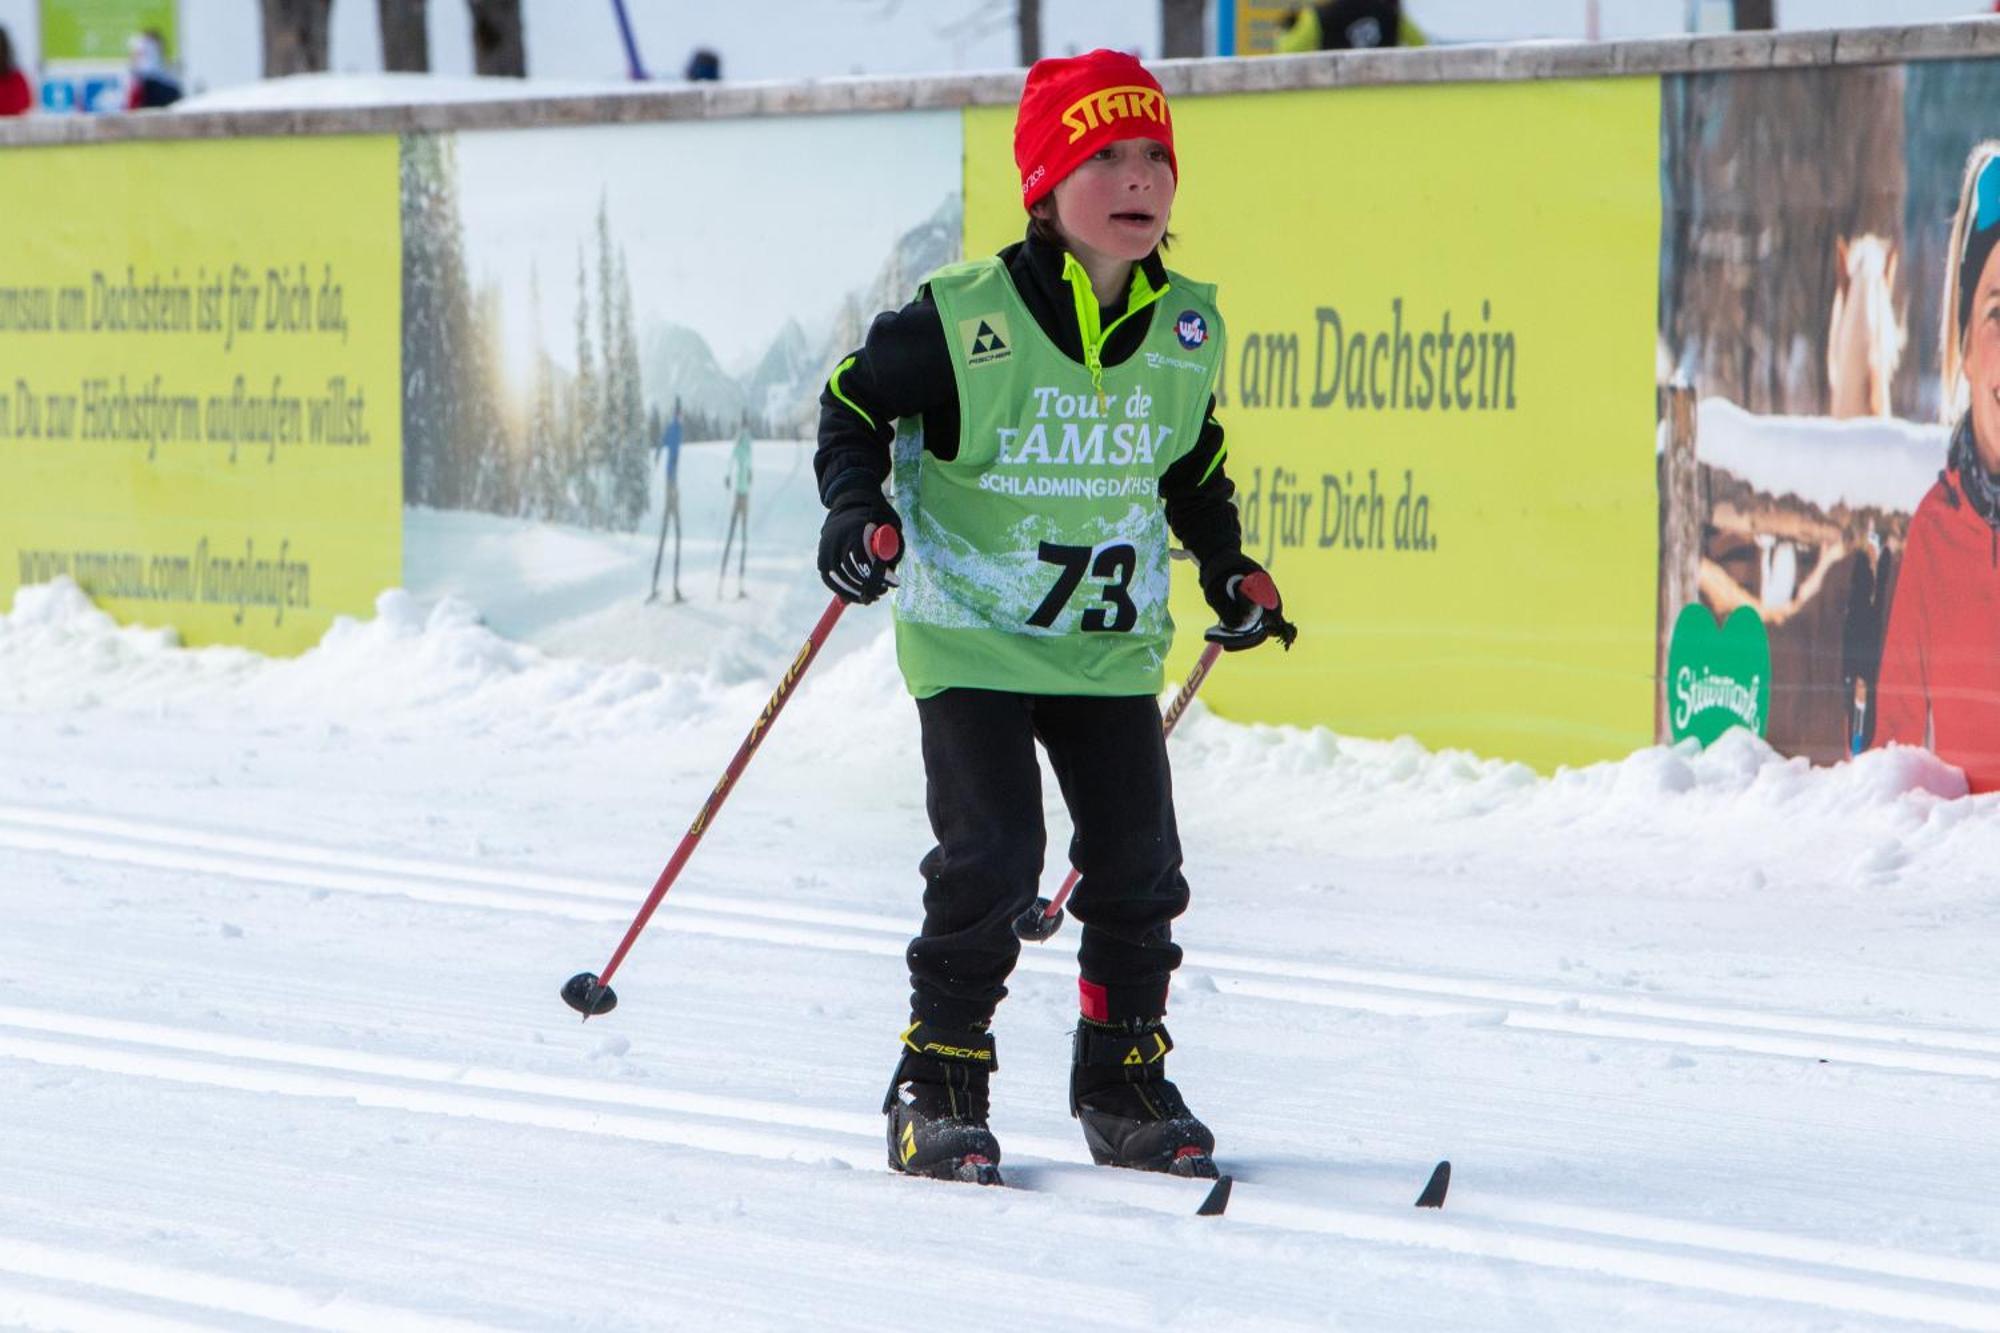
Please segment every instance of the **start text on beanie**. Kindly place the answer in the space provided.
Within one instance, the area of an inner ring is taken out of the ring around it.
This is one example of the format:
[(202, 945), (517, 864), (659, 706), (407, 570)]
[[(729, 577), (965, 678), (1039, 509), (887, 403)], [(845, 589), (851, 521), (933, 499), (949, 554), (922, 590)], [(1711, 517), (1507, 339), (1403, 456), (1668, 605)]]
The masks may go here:
[(1106, 144), (1129, 138), (1153, 138), (1164, 145), (1178, 180), (1177, 162), (1174, 158), (1171, 114), (1163, 88), (1136, 58), (1121, 52), (1097, 50), (1081, 56), (1040, 60), (1029, 70), (1018, 110), (1014, 140), (1015, 158), (1022, 177), (1023, 207), (1032, 207), (1081, 163)]

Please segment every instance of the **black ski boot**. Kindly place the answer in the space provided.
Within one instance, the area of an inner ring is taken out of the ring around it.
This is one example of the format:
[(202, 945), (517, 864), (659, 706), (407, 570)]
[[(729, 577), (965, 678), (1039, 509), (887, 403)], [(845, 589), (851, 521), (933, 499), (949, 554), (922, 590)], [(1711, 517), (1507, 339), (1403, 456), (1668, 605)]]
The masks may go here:
[(1082, 1125), (1088, 1148), (1096, 1163), (1212, 1179), (1220, 1174), (1213, 1159), (1214, 1137), (1210, 1130), (1190, 1112), (1175, 1085), (1165, 1077), (1165, 1058), (1173, 1043), (1161, 1020), (1135, 1020), (1114, 1026), (1081, 1019), (1076, 1030), (1071, 1081), (1071, 1109)]
[(892, 1169), (905, 1174), (999, 1186), (1000, 1147), (988, 1127), (990, 1074), (997, 1066), (993, 1037), (985, 1031), (951, 1030), (917, 1021), (902, 1033), (903, 1050), (882, 1107), (887, 1118), (888, 1162)]

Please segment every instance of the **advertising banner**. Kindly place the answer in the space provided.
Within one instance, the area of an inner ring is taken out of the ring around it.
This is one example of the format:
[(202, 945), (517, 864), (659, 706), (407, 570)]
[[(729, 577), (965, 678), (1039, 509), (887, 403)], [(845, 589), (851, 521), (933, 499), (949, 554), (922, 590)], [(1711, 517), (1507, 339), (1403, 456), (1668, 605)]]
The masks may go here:
[[(1974, 791), (2000, 788), (2000, 345), (2000, 62), (1945, 62), (1673, 77), (1662, 81), (1661, 151), (1664, 200), (1660, 279), (1662, 660), (1672, 651), (1665, 632), (1689, 606), (1702, 606), (1714, 621), (1754, 614), (1769, 638), (1767, 739), (1781, 751), (1825, 763), (1887, 743), (1926, 745), (1966, 772)], [(1696, 676), (1669, 672), (1660, 712), (1665, 735)]]
[[(1168, 266), (1219, 286), (1228, 339), (1219, 407), (1248, 551), (1272, 570), (1302, 637), (1290, 654), (1267, 648), (1229, 660), (1203, 694), (1225, 716), (1416, 739), (1550, 766), (1622, 755), (1652, 739), (1657, 553), (1653, 356), (1659, 235), (1658, 84), (1635, 79), (1371, 89), (1178, 99), (1173, 106), (1180, 180)], [(1011, 107), (967, 112), (966, 253), (987, 253), (1019, 237), (1024, 221), (1010, 150)], [(1188, 577), (1176, 576), (1183, 667), (1212, 617)]]
[(399, 248), (397, 234), (397, 140), (392, 136), (130, 144), (26, 149), (6, 154), (10, 205), (0, 212), (0, 544), (0, 604), (19, 586), (67, 575), (120, 620), (176, 626), (188, 643), (228, 642), (280, 653), (315, 643), (338, 613), (364, 614), (400, 574)]
[(1217, 37), (1215, 54), (1222, 56), (1246, 56), (1270, 54), (1276, 51), (1279, 38), (1291, 23), (1299, 8), (1296, 3), (1261, 3), (1257, 0), (1217, 0), (1214, 9)]

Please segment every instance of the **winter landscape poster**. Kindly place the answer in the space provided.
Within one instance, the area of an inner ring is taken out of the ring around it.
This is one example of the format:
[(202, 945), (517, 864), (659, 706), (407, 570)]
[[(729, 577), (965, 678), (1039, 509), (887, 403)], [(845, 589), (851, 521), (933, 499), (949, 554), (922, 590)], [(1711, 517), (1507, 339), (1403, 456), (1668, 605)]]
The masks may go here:
[[(838, 358), (857, 346), (873, 313), (909, 300), (929, 270), (958, 256), (959, 117), (941, 112), (896, 116), (835, 116), (410, 135), (403, 142), (406, 585), (423, 593), (479, 595), (490, 625), (527, 639), (672, 661), (689, 643), (776, 632), (818, 586), (812, 559), (820, 511), (810, 467), (819, 392)], [(446, 546), (513, 546), (532, 555), (477, 562), (484, 581), (467, 585)], [(532, 582), (538, 594), (569, 588), (558, 623), (525, 609), (522, 587)], [(667, 488), (669, 431), (677, 436), (671, 516)], [(623, 615), (623, 602), (647, 602), (646, 619)], [(894, 174), (864, 165), (895, 160)]]

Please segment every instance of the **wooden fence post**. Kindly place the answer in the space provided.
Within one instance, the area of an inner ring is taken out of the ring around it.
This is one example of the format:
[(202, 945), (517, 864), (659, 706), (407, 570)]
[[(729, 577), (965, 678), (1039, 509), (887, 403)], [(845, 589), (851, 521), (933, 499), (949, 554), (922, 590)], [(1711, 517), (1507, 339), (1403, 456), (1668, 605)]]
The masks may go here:
[(1656, 741), (1669, 740), (1667, 660), (1671, 629), (1683, 606), (1699, 599), (1699, 580), (1703, 533), (1708, 515), (1701, 491), (1697, 454), (1696, 389), (1679, 378), (1664, 389), (1666, 440), (1662, 473), (1659, 631), (1656, 652)]

